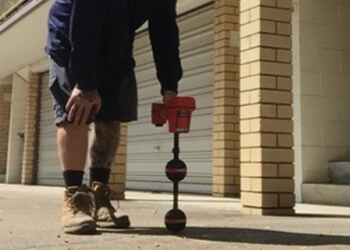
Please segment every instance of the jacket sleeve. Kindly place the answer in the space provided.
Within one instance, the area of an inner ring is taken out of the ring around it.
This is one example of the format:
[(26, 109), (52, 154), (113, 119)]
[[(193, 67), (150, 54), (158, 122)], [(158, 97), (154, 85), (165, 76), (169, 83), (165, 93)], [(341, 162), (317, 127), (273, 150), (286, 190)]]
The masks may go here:
[(102, 0), (73, 0), (73, 6), (70, 18), (70, 32), (71, 50), (69, 64), (70, 71), (77, 88), (88, 91), (97, 89), (97, 65), (99, 50), (100, 33), (101, 31), (104, 5)]
[(149, 31), (157, 73), (157, 76), (161, 84), (163, 94), (165, 90), (171, 90), (177, 92), (178, 88), (178, 83), (181, 78), (183, 73), (179, 53), (179, 30), (176, 21), (177, 14), (176, 13), (176, 0), (162, 0), (160, 5), (149, 20)]

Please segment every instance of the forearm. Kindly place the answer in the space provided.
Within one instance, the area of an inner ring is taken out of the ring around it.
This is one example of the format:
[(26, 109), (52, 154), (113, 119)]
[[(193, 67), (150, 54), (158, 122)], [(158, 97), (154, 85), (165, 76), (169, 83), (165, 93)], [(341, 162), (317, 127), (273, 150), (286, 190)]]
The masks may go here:
[(162, 86), (162, 94), (166, 90), (170, 90), (176, 92), (178, 91), (178, 83), (182, 77), (182, 68), (179, 53), (179, 48), (180, 44), (179, 39), (179, 30), (176, 21), (176, 0), (165, 0), (157, 12), (150, 20), (149, 27), (153, 53), (157, 71), (157, 76)]
[(73, 6), (70, 24), (70, 31), (71, 51), (69, 61), (69, 67), (73, 80), (78, 88), (81, 90), (93, 90), (97, 89), (97, 67), (99, 55), (100, 43), (100, 35), (102, 27), (104, 12), (104, 1), (100, 0), (75, 0)]

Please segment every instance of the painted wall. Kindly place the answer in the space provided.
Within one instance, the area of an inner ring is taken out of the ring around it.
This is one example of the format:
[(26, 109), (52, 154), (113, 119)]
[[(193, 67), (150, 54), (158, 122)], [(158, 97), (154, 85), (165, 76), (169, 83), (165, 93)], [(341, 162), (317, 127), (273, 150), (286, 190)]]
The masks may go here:
[(302, 174), (302, 154), (301, 131), (301, 99), (300, 90), (301, 86), (300, 71), (300, 11), (300, 0), (293, 0), (292, 28), (292, 53), (293, 75), (292, 77), (293, 81), (293, 92), (294, 128), (294, 148), (295, 158), (294, 162), (295, 166), (294, 170), (295, 188), (296, 201), (301, 203), (301, 196)]
[(293, 63), (299, 66), (295, 74), (295, 92), (296, 132), (299, 126), (300, 134), (296, 133), (296, 165), (301, 164), (302, 170), (299, 175), (304, 183), (328, 183), (328, 161), (335, 161), (350, 160), (350, 25), (350, 1), (346, 0), (300, 0), (294, 2), (298, 5), (296, 9), (299, 13), (299, 17), (296, 21), (294, 29), (299, 31), (293, 42), (300, 47), (298, 54)]
[[(4, 30), (3, 29), (7, 24), (6, 22), (0, 26), (0, 78), (7, 76), (46, 56), (44, 50), (47, 34), (47, 15), (52, 1), (45, 0), (42, 4), (37, 6), (34, 11), (30, 12), (22, 18), (19, 18), (15, 15), (9, 19), (8, 23), (16, 18), (19, 20)], [(29, 4), (34, 5), (39, 1), (33, 1)], [(23, 8), (22, 12), (26, 9), (27, 8)]]

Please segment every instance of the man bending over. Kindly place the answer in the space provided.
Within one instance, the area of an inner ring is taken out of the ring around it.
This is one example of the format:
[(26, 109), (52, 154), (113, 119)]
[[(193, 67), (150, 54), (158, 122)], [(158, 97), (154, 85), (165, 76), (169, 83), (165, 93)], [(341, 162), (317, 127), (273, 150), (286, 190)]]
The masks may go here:
[[(49, 14), (49, 35), (46, 50), (51, 59), (49, 87), (54, 100), (54, 109), (56, 117), (58, 153), (65, 183), (62, 222), (64, 232), (76, 234), (93, 233), (97, 227), (106, 227), (125, 228), (131, 225), (127, 216), (117, 217), (109, 199), (108, 183), (111, 166), (117, 150), (120, 136), (120, 123), (137, 120), (137, 89), (134, 72), (133, 45), (136, 30), (147, 21), (158, 78), (161, 84), (161, 92), (165, 104), (173, 97), (177, 95), (178, 83), (182, 76), (182, 70), (179, 55), (179, 33), (176, 21), (176, 0), (55, 0)], [(94, 123), (95, 136), (90, 151), (90, 188), (82, 184), (88, 150), (88, 125)]]

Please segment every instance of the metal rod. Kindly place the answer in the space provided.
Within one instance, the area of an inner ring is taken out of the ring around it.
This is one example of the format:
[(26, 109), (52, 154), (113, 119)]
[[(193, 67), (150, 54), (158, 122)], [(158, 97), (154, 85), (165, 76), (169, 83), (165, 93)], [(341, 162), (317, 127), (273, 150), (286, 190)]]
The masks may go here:
[[(174, 156), (174, 160), (179, 160), (180, 149), (179, 148), (179, 133), (175, 133), (174, 136), (174, 147), (173, 152)], [(174, 191), (173, 189), (174, 197), (174, 209), (178, 209), (178, 202), (179, 186), (179, 182), (174, 182)]]
[(174, 182), (174, 207), (173, 205), (174, 209), (178, 209), (178, 197), (179, 189), (178, 191), (179, 187), (179, 182)]
[(180, 159), (179, 158), (180, 151), (179, 146), (179, 135), (180, 134), (176, 133), (174, 135), (174, 146), (173, 150), (174, 158), (176, 160)]

